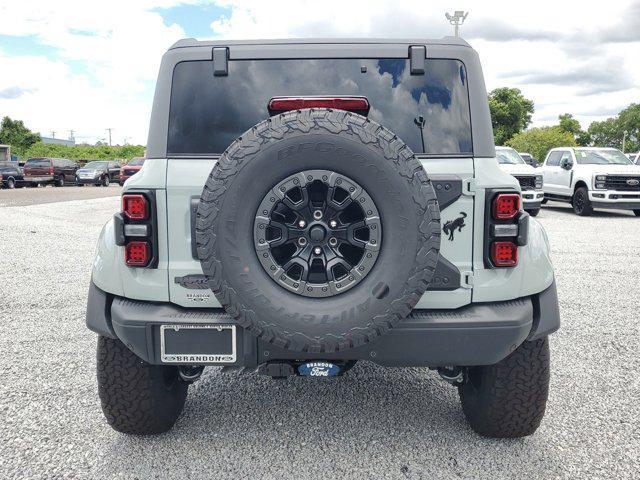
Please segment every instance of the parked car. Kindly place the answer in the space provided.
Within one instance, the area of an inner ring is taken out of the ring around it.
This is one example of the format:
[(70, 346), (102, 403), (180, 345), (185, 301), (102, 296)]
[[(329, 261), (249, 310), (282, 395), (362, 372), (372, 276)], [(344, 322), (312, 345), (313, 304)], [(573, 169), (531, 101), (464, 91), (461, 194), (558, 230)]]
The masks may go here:
[(524, 152), (522, 153), (518, 152), (521, 158), (529, 165), (535, 168), (537, 168), (539, 165), (538, 161), (529, 153)]
[(548, 154), (541, 169), (544, 180), (543, 188), (546, 199), (571, 203), (576, 214), (583, 216), (591, 215), (595, 208), (633, 210), (636, 216), (640, 216), (640, 166), (634, 164), (619, 150), (612, 148), (584, 147), (575, 148), (569, 147), (553, 148)]
[(142, 167), (144, 163), (145, 159), (144, 157), (133, 157), (132, 160), (121, 168), (119, 179), (119, 185), (123, 186), (125, 181), (129, 178), (137, 173)]
[(92, 161), (76, 171), (76, 182), (78, 185), (93, 184), (96, 186), (109, 186), (112, 181), (118, 181), (120, 173), (120, 165), (118, 162), (109, 160), (100, 160), (96, 161)]
[(11, 189), (18, 187), (23, 187), (25, 184), (22, 170), (16, 162), (0, 162), (0, 175), (2, 175), (2, 180), (1, 187)]
[(276, 42), (178, 42), (162, 59), (151, 118), (144, 175), (125, 183), (120, 210), (101, 230), (87, 303), (87, 326), (99, 334), (97, 352), (98, 390), (105, 418), (114, 429), (130, 434), (154, 434), (171, 429), (184, 407), (188, 386), (210, 365), (252, 370), (276, 378), (289, 376), (336, 377), (362, 359), (387, 367), (431, 367), (458, 389), (464, 414), (477, 433), (497, 437), (520, 437), (534, 433), (543, 416), (548, 394), (550, 363), (547, 336), (559, 328), (559, 311), (548, 240), (541, 224), (521, 210), (520, 187), (496, 162), (488, 103), (478, 55), (462, 39), (449, 37), (437, 41), (291, 40)]
[(496, 146), (496, 156), (498, 163), (503, 170), (512, 175), (517, 179), (520, 185), (524, 210), (533, 216), (537, 216), (540, 210), (541, 204), (544, 199), (543, 186), (543, 180), (541, 175), (537, 174), (535, 169), (526, 163), (515, 149), (508, 147), (500, 147)]
[(58, 187), (74, 182), (78, 165), (75, 161), (61, 158), (29, 158), (23, 167), (24, 180), (28, 185), (33, 186), (52, 184)]

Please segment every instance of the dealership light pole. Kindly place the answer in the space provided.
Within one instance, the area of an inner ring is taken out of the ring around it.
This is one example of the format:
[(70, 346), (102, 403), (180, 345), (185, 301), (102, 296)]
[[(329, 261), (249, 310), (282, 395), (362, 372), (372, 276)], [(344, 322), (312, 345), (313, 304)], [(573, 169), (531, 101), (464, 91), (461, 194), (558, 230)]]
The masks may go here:
[(455, 11), (453, 15), (448, 13), (444, 13), (447, 19), (454, 27), (454, 33), (455, 37), (459, 37), (459, 26), (463, 24), (466, 19), (468, 15), (468, 12), (460, 11)]

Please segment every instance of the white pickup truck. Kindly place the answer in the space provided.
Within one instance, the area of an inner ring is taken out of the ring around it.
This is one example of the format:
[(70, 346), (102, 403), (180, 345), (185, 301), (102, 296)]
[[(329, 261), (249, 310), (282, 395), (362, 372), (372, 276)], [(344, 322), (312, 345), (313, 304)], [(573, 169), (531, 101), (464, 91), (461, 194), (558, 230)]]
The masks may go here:
[(509, 147), (502, 147), (496, 146), (496, 158), (501, 169), (515, 177), (520, 184), (523, 207), (531, 216), (537, 216), (544, 198), (543, 187), (543, 177), (538, 173), (537, 169), (526, 163), (517, 151)]
[(572, 204), (574, 212), (581, 216), (591, 215), (594, 208), (633, 210), (635, 216), (640, 216), (640, 165), (635, 165), (619, 150), (612, 148), (582, 147), (577, 148), (563, 147), (550, 150), (543, 165), (539, 170), (543, 174), (545, 199), (568, 202)]

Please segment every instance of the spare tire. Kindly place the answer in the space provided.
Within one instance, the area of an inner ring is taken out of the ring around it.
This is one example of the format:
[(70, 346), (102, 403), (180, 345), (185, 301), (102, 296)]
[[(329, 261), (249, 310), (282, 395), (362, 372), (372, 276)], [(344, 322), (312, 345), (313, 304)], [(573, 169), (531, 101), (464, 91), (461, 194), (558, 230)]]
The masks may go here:
[(247, 330), (263, 340), (285, 349), (315, 353), (342, 351), (370, 342), (387, 332), (409, 314), (427, 288), (434, 274), (440, 247), (440, 215), (435, 192), (422, 166), (402, 140), (375, 122), (353, 113), (323, 109), (308, 109), (284, 113), (261, 122), (233, 142), (215, 165), (205, 184), (197, 212), (196, 230), (197, 252), (209, 286), (225, 309)]

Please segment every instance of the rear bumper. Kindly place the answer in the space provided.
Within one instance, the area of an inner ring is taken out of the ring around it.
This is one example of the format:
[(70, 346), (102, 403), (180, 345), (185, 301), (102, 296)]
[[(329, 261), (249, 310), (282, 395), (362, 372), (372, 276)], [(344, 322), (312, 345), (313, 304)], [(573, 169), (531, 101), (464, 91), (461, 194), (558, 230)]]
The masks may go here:
[(160, 325), (236, 325), (236, 362), (230, 366), (254, 368), (262, 363), (275, 360), (368, 360), (384, 366), (422, 366), (435, 367), (448, 365), (469, 366), (493, 364), (499, 362), (526, 340), (534, 340), (555, 332), (560, 326), (556, 287), (555, 283), (539, 294), (509, 301), (473, 304), (454, 310), (416, 310), (389, 333), (373, 343), (339, 353), (309, 354), (280, 349), (257, 339), (243, 330), (230, 315), (219, 309), (185, 309), (169, 303), (146, 302), (115, 297), (100, 290), (92, 282), (89, 292), (86, 321), (89, 329), (101, 335), (119, 339), (138, 356), (149, 363), (161, 364)]
[(40, 176), (26, 176), (26, 175), (23, 177), (25, 182), (30, 183), (50, 183), (54, 181), (54, 176), (52, 175)]
[(101, 180), (101, 178), (100, 177), (94, 178), (82, 178), (76, 177), (74, 181), (78, 184), (99, 184)]

